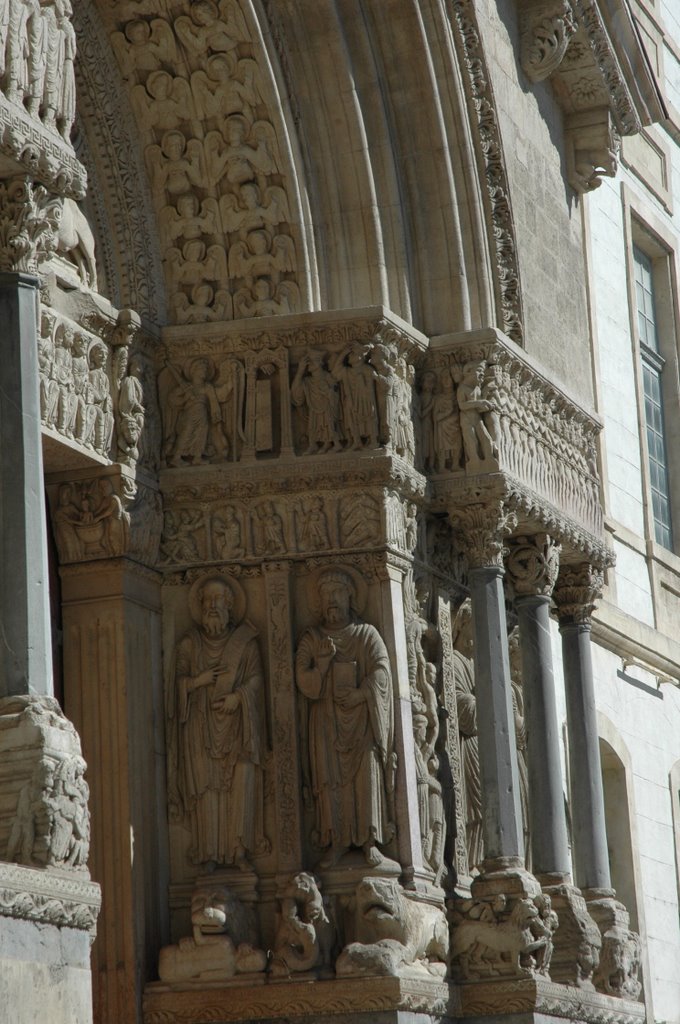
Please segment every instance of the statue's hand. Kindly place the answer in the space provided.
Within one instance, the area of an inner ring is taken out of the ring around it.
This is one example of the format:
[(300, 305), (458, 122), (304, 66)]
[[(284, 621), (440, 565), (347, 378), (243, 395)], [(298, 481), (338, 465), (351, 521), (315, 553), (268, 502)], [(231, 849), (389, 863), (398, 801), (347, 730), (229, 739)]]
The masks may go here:
[(336, 701), (342, 707), (347, 709), (348, 708), (355, 707), (366, 701), (366, 693), (363, 689), (359, 688), (353, 690), (349, 690), (338, 699)]
[(320, 642), (315, 655), (316, 665), (323, 677), (328, 670), (329, 665), (336, 653), (336, 647), (331, 637), (324, 637)]
[(240, 700), (238, 694), (229, 694), (210, 703), (212, 708), (228, 714), (233, 714), (238, 708), (240, 704)]
[(218, 672), (218, 668), (214, 668), (205, 670), (192, 679), (192, 689), (213, 684), (216, 680)]

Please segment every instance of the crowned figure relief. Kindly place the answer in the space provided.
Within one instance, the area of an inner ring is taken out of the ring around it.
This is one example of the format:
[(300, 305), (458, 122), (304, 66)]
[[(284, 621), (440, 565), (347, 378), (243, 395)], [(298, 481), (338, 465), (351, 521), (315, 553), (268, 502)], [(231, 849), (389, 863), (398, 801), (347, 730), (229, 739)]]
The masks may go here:
[(171, 675), (168, 708), (170, 720), (169, 747), (169, 796), (171, 816), (187, 825), (192, 835), (189, 856), (193, 864), (235, 866), (249, 870), (249, 856), (264, 853), (269, 849), (263, 830), (263, 767), (265, 751), (264, 677), (256, 628), (243, 619), (245, 599), (238, 584), (217, 574), (196, 581), (190, 595), (190, 608), (195, 624), (178, 643)]
[(326, 851), (319, 866), (332, 867), (351, 847), (362, 847), (368, 865), (375, 868), (385, 860), (377, 846), (388, 844), (395, 834), (393, 800), (395, 767), (392, 682), (387, 649), (376, 628), (358, 618), (358, 585), (354, 574), (346, 568), (330, 568), (321, 572), (315, 581), (322, 622), (304, 631), (296, 656), (296, 679), (298, 688), (307, 700), (307, 753), (316, 820), (317, 844)]

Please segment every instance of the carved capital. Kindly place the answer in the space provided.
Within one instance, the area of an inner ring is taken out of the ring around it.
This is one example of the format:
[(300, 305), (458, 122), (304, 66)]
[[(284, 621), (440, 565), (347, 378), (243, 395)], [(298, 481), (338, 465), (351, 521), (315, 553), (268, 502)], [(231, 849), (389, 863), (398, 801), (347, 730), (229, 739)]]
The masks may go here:
[(521, 59), (523, 69), (532, 82), (542, 81), (554, 73), (561, 63), (577, 27), (572, 7), (569, 0), (557, 0), (557, 2), (537, 4), (528, 11), (524, 18), (521, 42)]
[(593, 190), (601, 185), (603, 176), (615, 177), (616, 173), (621, 140), (608, 107), (603, 106), (585, 112), (571, 114), (566, 121), (565, 133), (568, 182), (580, 194)]
[(19, 177), (0, 181), (0, 271), (11, 272), (37, 273), (40, 265), (57, 248), (57, 232), (62, 210), (62, 199), (49, 193), (42, 185), (34, 185), (28, 177)]
[(590, 624), (592, 614), (601, 595), (604, 584), (604, 573), (601, 568), (590, 563), (582, 563), (578, 565), (561, 566), (553, 594), (559, 620), (561, 624), (579, 623)]
[(508, 555), (506, 561), (506, 569), (516, 597), (539, 595), (550, 596), (558, 576), (560, 547), (546, 532), (533, 535), (515, 538), (510, 542)]
[(449, 516), (453, 526), (462, 536), (469, 568), (496, 567), (502, 568), (505, 551), (504, 538), (512, 532), (517, 522), (515, 515), (509, 512), (502, 502), (492, 502), (488, 504), (473, 504), (461, 509), (457, 508), (450, 510)]

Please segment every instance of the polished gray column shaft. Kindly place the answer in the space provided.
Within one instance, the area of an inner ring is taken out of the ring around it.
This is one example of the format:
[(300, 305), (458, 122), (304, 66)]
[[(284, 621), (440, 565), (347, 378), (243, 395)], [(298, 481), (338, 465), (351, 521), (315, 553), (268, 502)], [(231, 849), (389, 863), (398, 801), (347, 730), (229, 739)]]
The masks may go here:
[(562, 640), (569, 737), (569, 754), (575, 875), (576, 882), (582, 889), (611, 887), (599, 745), (592, 668), (590, 623), (563, 623), (559, 624)]
[(559, 733), (552, 659), (549, 610), (551, 597), (542, 595), (516, 597), (515, 605), (518, 616), (527, 747), (531, 846), (534, 874), (568, 876), (570, 869), (567, 829), (562, 780)]
[(35, 276), (21, 273), (0, 273), (0, 534), (2, 549), (2, 583), (0, 590), (0, 696), (24, 694), (50, 694), (52, 690), (52, 672), (45, 506), (43, 481), (37, 349), (39, 281)]
[(486, 860), (505, 858), (523, 859), (523, 836), (519, 790), (519, 780), (512, 703), (506, 620), (502, 580), (504, 571), (498, 567), (471, 568), (469, 574), (475, 649), (475, 685), (477, 700), (477, 722), (483, 814), (483, 831)]

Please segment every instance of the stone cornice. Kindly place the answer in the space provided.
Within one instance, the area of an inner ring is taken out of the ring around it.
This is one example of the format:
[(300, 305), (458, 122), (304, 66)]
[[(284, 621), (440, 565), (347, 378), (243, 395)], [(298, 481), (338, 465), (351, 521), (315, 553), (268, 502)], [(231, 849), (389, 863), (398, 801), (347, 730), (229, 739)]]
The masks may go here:
[(58, 195), (79, 199), (84, 196), (87, 185), (87, 175), (85, 169), (77, 159), (73, 150), (59, 135), (46, 129), (22, 108), (11, 102), (0, 92), (0, 176), (24, 174)]

